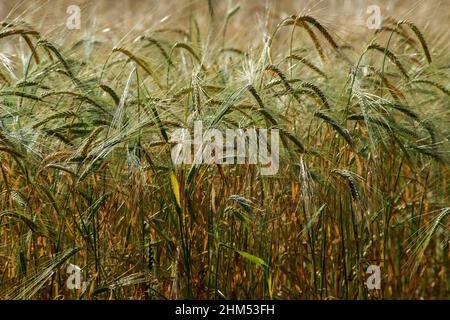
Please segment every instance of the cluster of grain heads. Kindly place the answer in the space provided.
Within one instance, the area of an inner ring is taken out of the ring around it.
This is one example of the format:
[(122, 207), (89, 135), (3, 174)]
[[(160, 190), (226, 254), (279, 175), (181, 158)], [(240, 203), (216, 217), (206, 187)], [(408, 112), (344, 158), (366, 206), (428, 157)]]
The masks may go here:
[[(376, 41), (355, 43), (347, 58), (345, 48), (327, 25), (311, 15), (291, 16), (276, 23), (270, 38), (241, 44), (240, 35), (231, 33), (241, 8), (229, 6), (222, 20), (212, 0), (208, 2), (207, 25), (190, 11), (187, 29), (177, 25), (164, 26), (122, 39), (113, 46), (99, 40), (97, 53), (88, 59), (79, 51), (93, 39), (60, 46), (23, 23), (4, 23), (0, 28), (0, 40), (20, 50), (17, 41), (25, 41), (28, 62), (12, 57), (16, 69), (0, 65), (0, 298), (150, 299), (185, 298), (247, 299), (406, 298), (440, 298), (448, 296), (448, 246), (448, 200), (445, 193), (448, 183), (448, 77), (443, 73), (448, 57), (425, 41), (425, 36), (412, 21), (390, 22), (375, 34)], [(260, 175), (259, 164), (187, 163), (176, 165), (171, 159), (172, 132), (181, 128), (193, 139), (197, 120), (208, 130), (277, 129), (281, 135), (280, 170), (273, 176)], [(372, 291), (365, 285), (366, 271), (371, 264), (383, 267), (382, 289)], [(85, 287), (70, 289), (66, 285), (68, 263), (81, 269)], [(409, 60), (421, 45), (424, 59)], [(390, 34), (402, 41), (384, 41), (383, 36)], [(222, 23), (218, 38), (208, 27), (217, 27)]]

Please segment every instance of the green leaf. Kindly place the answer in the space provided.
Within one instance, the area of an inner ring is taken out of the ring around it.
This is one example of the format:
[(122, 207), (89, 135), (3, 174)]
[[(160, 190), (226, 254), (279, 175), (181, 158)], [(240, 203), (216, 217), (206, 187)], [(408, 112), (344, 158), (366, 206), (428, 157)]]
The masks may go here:
[(249, 261), (267, 270), (269, 267), (266, 262), (262, 259), (256, 256), (244, 251), (235, 250), (237, 253)]

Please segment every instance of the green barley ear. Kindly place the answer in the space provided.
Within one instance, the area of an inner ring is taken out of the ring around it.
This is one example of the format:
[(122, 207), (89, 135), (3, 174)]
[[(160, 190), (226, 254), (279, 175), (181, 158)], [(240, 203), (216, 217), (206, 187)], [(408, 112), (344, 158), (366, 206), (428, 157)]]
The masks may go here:
[(250, 92), (257, 102), (260, 108), (265, 109), (264, 103), (263, 102), (261, 98), (257, 92), (254, 86), (252, 85), (248, 85), (247, 88), (249, 92)]
[(0, 81), (1, 81), (6, 84), (9, 85), (10, 83), (10, 82), (6, 76), (0, 71)]
[(114, 48), (113, 48), (112, 52), (117, 52), (121, 53), (125, 55), (131, 60), (135, 62), (138, 65), (152, 78), (159, 89), (162, 89), (162, 87), (156, 76), (156, 75), (146, 62), (140, 58), (136, 56), (128, 50), (124, 48), (116, 47)]
[(174, 51), (174, 50), (178, 48), (183, 49), (189, 52), (191, 55), (198, 63), (204, 72), (206, 69), (204, 65), (202, 64), (201, 60), (197, 54), (191, 46), (185, 43), (177, 42), (172, 48), (170, 52), (169, 57), (171, 58)]
[(223, 48), (221, 49), (224, 49), (225, 45), (227, 29), (228, 29), (229, 22), (234, 15), (239, 11), (240, 7), (238, 4), (237, 6), (236, 6), (228, 11), (225, 17), (225, 19), (223, 31)]
[(29, 36), (27, 35), (23, 35), (23, 38), (27, 44), (30, 49), (32, 53), (32, 55), (35, 60), (36, 64), (38, 64), (40, 63), (40, 59), (38, 54)]
[(261, 98), (257, 92), (253, 85), (247, 85), (247, 89), (252, 95), (256, 101), (259, 106), (259, 113), (270, 123), (272, 127), (275, 127), (279, 129), (281, 134), (281, 139), (284, 145), (287, 146), (287, 142), (286, 138), (288, 139), (296, 145), (300, 153), (304, 153), (306, 149), (300, 141), (292, 134), (282, 128), (279, 127), (278, 123), (270, 112), (266, 108)]
[(266, 70), (270, 71), (274, 73), (278, 76), (285, 87), (287, 92), (293, 95), (297, 102), (301, 104), (301, 101), (296, 92), (292, 88), (288, 81), (287, 82), (287, 77), (285, 76), (281, 70), (273, 65), (268, 65), (270, 66), (266, 67)]
[(19, 152), (8, 147), (0, 146), (0, 152), (8, 153), (9, 154), (18, 158), (23, 158), (24, 156)]
[(264, 104), (260, 96), (253, 85), (248, 85), (247, 88), (248, 90), (252, 95), (256, 101), (259, 107), (260, 107), (258, 111), (272, 126), (277, 126), (278, 124), (277, 122), (271, 113), (267, 109)]
[(80, 248), (71, 248), (66, 250), (62, 250), (56, 253), (54, 257), (50, 261), (38, 274), (29, 280), (25, 289), (18, 288), (18, 292), (12, 292), (13, 296), (11, 298), (15, 300), (25, 300), (33, 298), (49, 281), (55, 274), (62, 265), (79, 251), (80, 251)]
[(94, 130), (94, 132), (93, 130), (84, 142), (82, 143), (81, 147), (80, 154), (82, 157), (86, 157), (88, 153), (90, 147), (99, 134), (103, 131), (103, 128), (102, 127), (99, 127)]
[(30, 93), (19, 91), (0, 91), (0, 96), (15, 96), (32, 100), (38, 101), (42, 101), (42, 98)]
[(239, 49), (235, 48), (222, 48), (219, 52), (219, 54), (222, 54), (226, 52), (234, 53), (238, 55), (247, 56), (247, 53)]
[(39, 82), (33, 81), (21, 81), (17, 83), (16, 82), (16, 87), (19, 88), (34, 87), (45, 90), (50, 90), (50, 88), (49, 86), (43, 85)]
[(334, 169), (333, 168), (332, 173), (339, 176), (345, 180), (348, 184), (353, 200), (358, 201), (360, 197), (357, 186), (357, 184), (353, 176), (353, 173), (351, 173), (347, 170), (338, 169)]
[(214, 10), (214, 6), (213, 1), (215, 0), (207, 0), (208, 8), (209, 13), (211, 18), (214, 18), (214, 14), (215, 14)]
[(450, 91), (448, 90), (442, 85), (436, 82), (430, 80), (424, 79), (415, 79), (410, 82), (411, 83), (425, 84), (434, 87), (438, 89), (448, 96), (450, 96)]
[(443, 154), (434, 148), (414, 145), (410, 145), (409, 148), (421, 154), (425, 155), (434, 159), (435, 161), (444, 165), (448, 165), (449, 161), (447, 157), (446, 159)]
[(68, 62), (63, 56), (59, 50), (50, 42), (46, 40), (41, 40), (37, 42), (36, 47), (41, 46), (51, 51), (57, 58), (63, 66), (69, 76), (77, 86), (81, 86), (81, 85), (80, 81), (76, 78), (71, 69)]
[(382, 106), (387, 106), (397, 110), (409, 117), (415, 120), (420, 121), (420, 119), (418, 115), (414, 112), (410, 110), (410, 108), (399, 103), (395, 103), (388, 101), (383, 101), (379, 103), (381, 107)]
[(334, 119), (330, 116), (321, 111), (315, 111), (314, 116), (319, 118), (323, 120), (331, 126), (339, 135), (343, 137), (345, 141), (349, 144), (351, 148), (355, 148), (355, 144), (347, 129), (343, 127)]
[(301, 26), (308, 34), (313, 42), (314, 45), (322, 61), (326, 60), (325, 59), (325, 56), (324, 51), (317, 36), (314, 32), (305, 22), (301, 21), (297, 22), (296, 21), (296, 25)]
[(193, 94), (192, 96), (194, 108), (196, 112), (200, 112), (201, 108), (201, 93), (200, 95), (201, 90), (198, 78), (197, 79), (197, 75), (193, 74), (191, 83), (192, 85), (192, 90)]
[(375, 50), (386, 55), (391, 62), (394, 63), (404, 76), (407, 79), (409, 79), (409, 76), (407, 72), (395, 54), (393, 53), (388, 49), (381, 46), (377, 44), (372, 44), (368, 46), (367, 50)]
[(80, 93), (69, 91), (51, 91), (40, 95), (42, 96), (38, 99), (43, 99), (52, 96), (62, 96), (66, 95), (71, 96), (78, 99), (82, 101), (84, 101), (100, 110), (104, 113), (110, 115), (110, 113), (106, 110), (107, 109), (95, 100), (87, 95), (80, 94)]
[(69, 111), (63, 111), (51, 115), (45, 118), (32, 126), (33, 129), (35, 129), (44, 124), (45, 124), (50, 121), (56, 119), (65, 119), (78, 116), (75, 112)]
[(149, 105), (155, 118), (156, 122), (157, 123), (161, 134), (166, 143), (169, 142), (169, 137), (166, 130), (164, 126), (164, 123), (162, 122), (158, 112), (154, 103), (150, 103)]
[(116, 105), (117, 106), (118, 106), (120, 102), (120, 98), (119, 97), (112, 88), (107, 85), (103, 84), (99, 87), (104, 91), (110, 95), (110, 96), (114, 101)]
[(327, 76), (322, 70), (305, 58), (301, 57), (297, 55), (293, 54), (285, 58), (286, 59), (294, 59), (309, 67), (309, 68), (325, 78), (327, 78)]
[(389, 32), (394, 33), (398, 35), (404, 39), (409, 45), (415, 48), (416, 46), (416, 41), (406, 33), (403, 29), (396, 27), (395, 27), (384, 26), (379, 29), (376, 30), (375, 33), (376, 34), (383, 32)]
[(146, 244), (148, 247), (148, 262), (147, 266), (149, 271), (152, 272), (154, 267), (154, 252), (153, 247), (154, 243), (152, 243), (150, 225), (147, 221), (144, 221), (144, 225), (143, 232), (145, 233), (144, 237)]
[(296, 16), (292, 16), (286, 19), (280, 23), (277, 29), (282, 26), (293, 25), (301, 27), (305, 29), (311, 38), (318, 52), (322, 59), (324, 59), (323, 50), (317, 37), (314, 33), (309, 26), (310, 25), (316, 28), (322, 35), (331, 45), (335, 50), (339, 50), (339, 46), (331, 35), (325, 27), (317, 20), (313, 17), (308, 15), (298, 17)]
[(0, 213), (0, 218), (6, 217), (15, 219), (22, 222), (33, 232), (40, 234), (40, 235), (47, 236), (47, 233), (45, 229), (41, 224), (34, 221), (32, 217), (25, 213), (13, 211), (3, 211), (1, 212)]
[(313, 84), (308, 82), (304, 82), (301, 86), (304, 88), (307, 88), (313, 91), (321, 100), (326, 109), (331, 109), (331, 107), (326, 96), (325, 95), (318, 87)]
[(0, 33), (0, 39), (5, 38), (10, 36), (19, 35), (23, 36), (26, 35), (31, 35), (38, 36), (39, 34), (39, 33), (33, 30), (21, 29), (12, 29), (1, 32)]
[(450, 208), (446, 207), (441, 209), (439, 214), (431, 219), (427, 224), (416, 232), (415, 237), (418, 238), (411, 242), (409, 248), (412, 253), (407, 262), (412, 275), (416, 272), (418, 268), (425, 256), (425, 252), (430, 244), (433, 237), (436, 233), (439, 228), (440, 227), (447, 231), (447, 240), (448, 238), (448, 229), (444, 229), (449, 226), (447, 222), (450, 215)]
[(287, 90), (291, 90), (292, 89), (290, 85), (287, 81), (287, 78), (279, 68), (273, 65), (270, 65), (266, 67), (266, 70), (273, 72), (278, 75), (281, 81), (285, 86)]
[(324, 26), (311, 16), (306, 15), (298, 18), (297, 17), (297, 21), (303, 21), (307, 22), (312, 25), (320, 31), (320, 32), (332, 46), (334, 49), (338, 49), (338, 46), (336, 42), (331, 35)]
[(417, 26), (411, 22), (407, 21), (408, 20), (404, 20), (399, 22), (398, 21), (398, 25), (402, 25), (404, 24), (408, 26), (412, 30), (419, 40), (423, 49), (425, 55), (428, 62), (429, 63), (433, 62), (432, 61), (431, 55), (424, 37), (423, 35)]
[(143, 36), (139, 38), (139, 40), (144, 41), (146, 41), (150, 43), (150, 45), (155, 45), (158, 49), (163, 57), (166, 59), (167, 63), (173, 65), (173, 64), (167, 52), (163, 47), (160, 42), (156, 39), (148, 36)]

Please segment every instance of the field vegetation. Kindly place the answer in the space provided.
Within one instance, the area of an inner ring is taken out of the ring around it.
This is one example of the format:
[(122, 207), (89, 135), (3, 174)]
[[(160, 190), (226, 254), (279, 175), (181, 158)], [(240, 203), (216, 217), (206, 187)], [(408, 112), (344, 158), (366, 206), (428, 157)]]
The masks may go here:
[[(44, 9), (16, 9), (4, 16), (0, 31), (0, 299), (448, 299), (450, 293), (449, 264), (449, 146), (450, 142), (448, 20), (439, 29), (429, 28), (426, 22), (399, 15), (383, 16), (381, 29), (369, 30), (364, 24), (346, 38), (342, 28), (350, 30), (355, 26), (334, 25), (317, 10), (288, 11), (279, 5), (249, 12), (236, 1), (186, 1), (169, 17), (162, 15), (137, 28), (103, 29), (93, 23), (80, 31), (65, 29), (66, 12), (53, 24), (38, 23), (35, 14)], [(195, 120), (210, 128), (263, 128), (280, 130), (280, 169), (275, 176), (262, 176), (258, 165), (173, 165), (171, 158), (171, 132), (179, 128), (192, 129)], [(84, 286), (75, 290), (68, 290), (66, 267), (71, 264), (81, 267)], [(366, 285), (368, 266), (381, 266), (381, 290), (369, 290)], [(89, 7), (82, 6), (83, 20)]]

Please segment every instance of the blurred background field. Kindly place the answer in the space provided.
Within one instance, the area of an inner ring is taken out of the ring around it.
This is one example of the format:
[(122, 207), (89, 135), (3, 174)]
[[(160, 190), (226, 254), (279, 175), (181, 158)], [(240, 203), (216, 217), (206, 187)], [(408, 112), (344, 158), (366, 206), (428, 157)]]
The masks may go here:
[[(380, 7), (383, 18), (410, 19), (421, 25), (424, 32), (434, 31), (433, 37), (441, 41), (446, 42), (448, 38), (448, 27), (450, 19), (450, 2), (443, 0), (418, 1), (410, 0), (394, 0), (390, 1), (374, 0), (327, 0), (319, 1), (303, 0), (291, 1), (287, 0), (271, 1), (262, 0), (248, 1), (224, 1), (212, 0), (213, 10), (217, 17), (223, 18), (228, 6), (240, 5), (240, 14), (233, 18), (230, 24), (230, 33), (232, 38), (235, 30), (239, 36), (234, 37), (240, 42), (245, 44), (254, 39), (253, 31), (258, 31), (269, 7), (271, 11), (271, 28), (282, 19), (292, 14), (308, 14), (321, 17), (321, 21), (338, 35), (347, 40), (364, 36), (366, 32), (366, 20), (369, 15), (366, 11), (369, 5), (376, 5)], [(4, 20), (7, 16), (11, 19), (21, 16), (44, 32), (53, 32), (64, 39), (67, 33), (65, 26), (67, 15), (66, 10), (69, 5), (78, 5), (82, 11), (81, 30), (71, 32), (70, 36), (78, 37), (110, 29), (105, 36), (114, 42), (134, 30), (138, 33), (143, 30), (168, 26), (185, 27), (188, 20), (191, 8), (195, 8), (196, 13), (203, 12), (198, 17), (199, 23), (207, 22), (209, 9), (207, 1), (183, 1), (169, 0), (165, 1), (151, 0), (126, 0), (118, 2), (113, 0), (86, 1), (80, 0), (57, 0), (19, 1), (3, 0), (0, 4), (0, 19)]]

